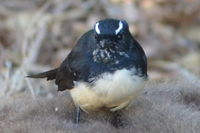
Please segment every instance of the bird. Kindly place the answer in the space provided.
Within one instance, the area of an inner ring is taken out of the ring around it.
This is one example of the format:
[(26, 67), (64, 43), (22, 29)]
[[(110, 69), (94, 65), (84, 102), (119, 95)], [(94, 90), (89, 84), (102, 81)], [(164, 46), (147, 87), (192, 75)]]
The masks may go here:
[(84, 112), (88, 112), (98, 110), (102, 108), (107, 108), (110, 112), (114, 112), (124, 108), (132, 101), (138, 96), (143, 89), (148, 78), (147, 69), (147, 58), (143, 49), (136, 39), (132, 36), (130, 32), (128, 23), (124, 20), (117, 19), (111, 18), (105, 18), (107, 19), (100, 20), (95, 23), (93, 28), (81, 36), (76, 45), (72, 49), (71, 51), (58, 68), (53, 69), (48, 71), (26, 76), (32, 78), (45, 78), (48, 80), (55, 80), (55, 83), (58, 87), (58, 91), (63, 91), (68, 90), (70, 93), (76, 108), (76, 116), (75, 120), (77, 124), (80, 119), (80, 110)]

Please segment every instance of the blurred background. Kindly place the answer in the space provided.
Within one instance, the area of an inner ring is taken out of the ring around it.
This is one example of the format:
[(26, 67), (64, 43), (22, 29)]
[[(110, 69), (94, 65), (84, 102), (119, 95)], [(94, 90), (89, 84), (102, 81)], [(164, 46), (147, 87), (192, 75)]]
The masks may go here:
[(175, 80), (179, 78), (194, 81), (199, 81), (200, 75), (200, 1), (198, 0), (111, 0), (37, 0), (0, 0), (0, 85), (1, 87), (0, 96), (14, 96), (26, 92), (30, 93), (33, 97), (38, 96), (43, 96), (52, 97), (56, 91), (56, 87), (53, 82), (46, 82), (46, 80), (37, 80), (25, 78), (26, 74), (40, 72), (53, 68), (58, 67), (59, 65), (69, 53), (71, 49), (82, 34), (92, 28), (96, 21), (106, 18), (116, 18), (126, 20), (130, 26), (130, 30), (133, 35), (140, 43), (144, 49), (148, 57), (148, 73), (151, 81), (160, 82), (171, 80)]

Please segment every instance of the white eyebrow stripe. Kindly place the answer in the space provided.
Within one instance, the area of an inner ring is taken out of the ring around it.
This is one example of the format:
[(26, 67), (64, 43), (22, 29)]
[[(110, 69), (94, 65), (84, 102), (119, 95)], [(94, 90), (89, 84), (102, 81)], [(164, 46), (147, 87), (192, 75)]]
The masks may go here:
[(118, 29), (115, 30), (115, 34), (117, 35), (123, 27), (123, 24), (120, 20)]
[(100, 31), (98, 25), (99, 27), (99, 23), (96, 23), (95, 28), (95, 32), (96, 30), (97, 34), (100, 34)]

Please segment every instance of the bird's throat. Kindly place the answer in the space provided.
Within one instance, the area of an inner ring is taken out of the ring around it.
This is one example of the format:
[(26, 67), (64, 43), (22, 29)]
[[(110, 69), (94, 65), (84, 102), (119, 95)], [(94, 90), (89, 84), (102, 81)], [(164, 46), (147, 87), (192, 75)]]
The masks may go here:
[(115, 59), (116, 58), (115, 51), (111, 49), (103, 49), (97, 48), (99, 49), (95, 49), (92, 53), (93, 59), (94, 62), (101, 63), (107, 63), (105, 64), (109, 63), (108, 64), (113, 62)]

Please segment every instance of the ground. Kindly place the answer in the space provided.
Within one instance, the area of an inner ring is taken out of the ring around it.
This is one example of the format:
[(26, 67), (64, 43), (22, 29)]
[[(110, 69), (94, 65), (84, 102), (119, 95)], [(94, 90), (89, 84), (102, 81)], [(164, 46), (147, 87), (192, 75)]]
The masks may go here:
[(74, 124), (75, 108), (72, 102), (71, 98), (67, 92), (61, 93), (54, 97), (47, 99), (42, 97), (34, 99), (29, 95), (25, 94), (11, 97), (5, 97), (1, 98), (0, 115), (0, 132), (4, 133), (14, 133), (18, 132), (23, 133), (41, 133), (46, 132), (50, 133), (81, 132), (119, 132), (156, 133), (160, 132), (167, 133), (171, 132), (178, 133), (190, 133), (188, 132), (198, 133), (200, 128), (200, 88), (199, 84), (187, 83), (179, 79), (180, 80), (160, 83), (148, 82), (142, 94), (125, 109), (120, 112), (121, 118), (123, 125), (118, 128), (113, 127), (110, 121), (113, 119), (111, 113), (105, 112), (98, 112), (86, 113), (82, 112), (79, 125)]

